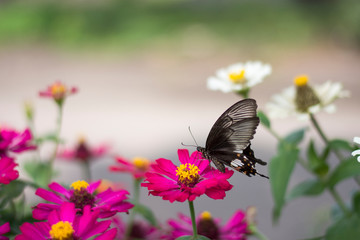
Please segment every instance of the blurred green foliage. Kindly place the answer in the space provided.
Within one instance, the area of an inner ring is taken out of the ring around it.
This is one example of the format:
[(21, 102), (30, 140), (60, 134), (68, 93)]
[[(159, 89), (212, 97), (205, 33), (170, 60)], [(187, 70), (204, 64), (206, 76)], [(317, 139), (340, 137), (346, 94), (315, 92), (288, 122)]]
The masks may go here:
[(0, 1), (0, 43), (3, 45), (7, 43), (46, 43), (63, 46), (101, 46), (126, 48), (131, 47), (146, 46), (155, 42), (172, 41), (177, 41), (187, 34), (192, 35), (198, 30), (206, 32), (220, 41), (233, 43), (242, 42), (281, 44), (287, 43), (294, 44), (325, 39), (333, 39), (347, 43), (360, 45), (360, 1), (356, 0), (328, 1), (308, 1), (280, 0), (274, 1), (256, 0), (248, 1), (228, 0), (224, 1), (210, 0), (198, 0), (194, 1), (186, 0), (150, 1), (128, 0), (90, 1), (44, 1)]

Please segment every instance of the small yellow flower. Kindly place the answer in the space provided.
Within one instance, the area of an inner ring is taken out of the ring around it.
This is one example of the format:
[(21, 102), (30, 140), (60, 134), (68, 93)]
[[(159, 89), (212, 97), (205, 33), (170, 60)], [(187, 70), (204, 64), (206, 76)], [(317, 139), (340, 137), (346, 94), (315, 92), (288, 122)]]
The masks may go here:
[(50, 227), (52, 228), (51, 229), (49, 233), (51, 237), (51, 239), (56, 240), (68, 240), (73, 239), (73, 236), (74, 230), (71, 224), (67, 221), (60, 221)]
[(200, 176), (199, 175), (199, 169), (196, 165), (188, 163), (184, 164), (182, 164), (178, 167), (176, 171), (176, 175), (178, 176), (178, 180), (182, 183), (186, 184), (187, 185), (192, 184), (197, 182)]
[(212, 219), (212, 216), (210, 212), (206, 211), (205, 211), (201, 213), (201, 219), (206, 220), (208, 220)]
[(78, 180), (78, 181), (72, 183), (71, 186), (75, 191), (81, 191), (82, 189), (86, 189), (89, 185), (86, 181), (82, 180)]
[(150, 162), (148, 159), (139, 157), (135, 157), (134, 159), (133, 157), (133, 163), (135, 167), (141, 170), (147, 170), (149, 168)]

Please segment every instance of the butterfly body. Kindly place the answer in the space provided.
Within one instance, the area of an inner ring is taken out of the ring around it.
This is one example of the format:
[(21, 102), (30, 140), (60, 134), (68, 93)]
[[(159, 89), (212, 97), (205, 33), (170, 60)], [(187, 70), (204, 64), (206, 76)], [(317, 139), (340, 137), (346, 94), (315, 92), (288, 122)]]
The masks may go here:
[(225, 172), (225, 165), (230, 167), (249, 176), (256, 174), (267, 178), (267, 176), (258, 173), (255, 168), (255, 164), (258, 163), (262, 165), (266, 165), (266, 162), (256, 158), (253, 151), (250, 147), (250, 140), (253, 139), (257, 127), (260, 121), (256, 114), (257, 105), (255, 99), (245, 99), (236, 103), (224, 112), (215, 123), (209, 133), (206, 143), (205, 148), (201, 147), (197, 147), (197, 150), (202, 153), (203, 158), (207, 159), (213, 162), (217, 169), (222, 172)]

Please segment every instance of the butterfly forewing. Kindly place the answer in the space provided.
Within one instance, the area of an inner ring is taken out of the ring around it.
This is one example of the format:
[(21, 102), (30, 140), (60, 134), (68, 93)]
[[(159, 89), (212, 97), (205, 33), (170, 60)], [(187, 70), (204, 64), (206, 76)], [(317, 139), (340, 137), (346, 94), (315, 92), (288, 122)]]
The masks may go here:
[(248, 146), (255, 133), (255, 129), (259, 123), (259, 120), (256, 114), (257, 105), (255, 99), (245, 99), (238, 102), (233, 105), (220, 116), (213, 126), (209, 133), (206, 143), (206, 150), (213, 152), (224, 150), (225, 147), (227, 150), (232, 152), (236, 150), (242, 150)]
[(258, 163), (262, 165), (266, 165), (266, 162), (256, 158), (250, 147), (250, 141), (253, 137), (255, 133), (260, 121), (256, 113), (257, 105), (255, 99), (244, 99), (234, 104), (219, 117), (211, 129), (207, 139), (205, 148), (199, 147), (196, 149), (201, 152), (204, 158), (211, 160), (220, 172), (225, 172), (225, 165), (232, 167), (232, 168), (249, 176), (256, 174), (267, 178), (267, 176), (258, 173), (255, 168), (255, 164)]

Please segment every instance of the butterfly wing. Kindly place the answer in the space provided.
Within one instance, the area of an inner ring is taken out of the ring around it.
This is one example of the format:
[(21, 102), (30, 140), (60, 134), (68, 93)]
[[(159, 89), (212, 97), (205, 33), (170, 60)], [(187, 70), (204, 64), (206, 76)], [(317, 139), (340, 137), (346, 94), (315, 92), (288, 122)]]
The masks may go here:
[(207, 139), (205, 148), (207, 152), (212, 158), (224, 163), (224, 164), (229, 165), (234, 158), (234, 152), (238, 152), (243, 150), (248, 146), (256, 131), (256, 129), (259, 123), (259, 119), (256, 114), (257, 105), (255, 99), (244, 99), (234, 104), (221, 115), (215, 123), (210, 131)]

